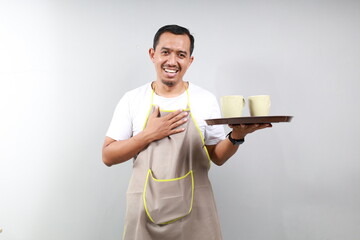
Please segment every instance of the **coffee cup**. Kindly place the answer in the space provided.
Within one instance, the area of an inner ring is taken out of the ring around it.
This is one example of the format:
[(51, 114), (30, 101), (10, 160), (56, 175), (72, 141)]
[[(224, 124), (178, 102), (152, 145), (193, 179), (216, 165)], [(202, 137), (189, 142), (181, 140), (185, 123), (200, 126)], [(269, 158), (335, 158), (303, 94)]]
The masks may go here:
[(222, 96), (220, 99), (220, 103), (221, 107), (222, 115), (224, 118), (241, 117), (242, 115), (243, 108), (245, 104), (245, 100), (243, 96), (239, 95), (231, 95), (227, 96)]
[(250, 112), (250, 116), (268, 116), (270, 111), (271, 102), (270, 97), (269, 95), (255, 95), (257, 96), (252, 96), (248, 97), (249, 108)]

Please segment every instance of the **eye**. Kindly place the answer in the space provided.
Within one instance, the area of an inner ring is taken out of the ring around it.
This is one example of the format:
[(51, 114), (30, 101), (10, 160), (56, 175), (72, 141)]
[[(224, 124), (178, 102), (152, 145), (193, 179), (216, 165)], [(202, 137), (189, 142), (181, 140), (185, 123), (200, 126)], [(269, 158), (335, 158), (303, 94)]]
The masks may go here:
[(167, 50), (162, 50), (161, 53), (163, 55), (168, 55), (169, 53), (169, 51)]
[(181, 58), (185, 58), (186, 56), (186, 54), (182, 53), (180, 53), (177, 55)]

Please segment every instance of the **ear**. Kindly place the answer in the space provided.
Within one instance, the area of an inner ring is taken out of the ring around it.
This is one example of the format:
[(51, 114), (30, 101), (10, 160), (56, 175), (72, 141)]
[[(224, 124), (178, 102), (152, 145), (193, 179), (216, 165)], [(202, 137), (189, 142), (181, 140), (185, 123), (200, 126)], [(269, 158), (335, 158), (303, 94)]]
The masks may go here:
[(150, 48), (148, 52), (149, 52), (149, 56), (152, 62), (154, 62), (154, 58), (155, 50), (152, 48)]
[(194, 56), (191, 56), (190, 59), (188, 66), (188, 69), (194, 60)]

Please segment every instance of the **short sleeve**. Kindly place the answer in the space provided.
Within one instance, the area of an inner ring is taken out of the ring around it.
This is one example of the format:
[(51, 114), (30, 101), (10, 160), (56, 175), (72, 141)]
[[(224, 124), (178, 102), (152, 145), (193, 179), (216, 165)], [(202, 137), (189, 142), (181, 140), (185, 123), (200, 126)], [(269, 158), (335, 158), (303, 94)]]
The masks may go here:
[(129, 102), (129, 95), (125, 94), (120, 100), (116, 107), (109, 127), (107, 131), (106, 136), (107, 136), (115, 140), (124, 140), (129, 139), (132, 135), (132, 122), (130, 113)]
[[(208, 145), (216, 145), (217, 143), (225, 138), (224, 128), (223, 125), (206, 125), (205, 130), (205, 144)], [(209, 105), (210, 106), (210, 112), (209, 119), (220, 118), (221, 118), (221, 115), (219, 106), (217, 101), (215, 97), (213, 97), (209, 100), (211, 101)]]

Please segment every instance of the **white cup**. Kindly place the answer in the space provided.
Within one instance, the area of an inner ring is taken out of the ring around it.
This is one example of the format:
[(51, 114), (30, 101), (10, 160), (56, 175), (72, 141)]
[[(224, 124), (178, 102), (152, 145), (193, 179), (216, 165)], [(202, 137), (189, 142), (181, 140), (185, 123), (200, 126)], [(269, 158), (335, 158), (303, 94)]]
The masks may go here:
[(243, 96), (237, 95), (230, 95), (228, 96), (222, 96), (220, 99), (220, 103), (221, 107), (222, 115), (224, 118), (241, 117), (244, 105), (245, 105), (245, 100)]
[(255, 95), (257, 96), (252, 96), (248, 97), (249, 107), (250, 112), (250, 116), (268, 116), (270, 111), (271, 102), (270, 97), (269, 95)]

